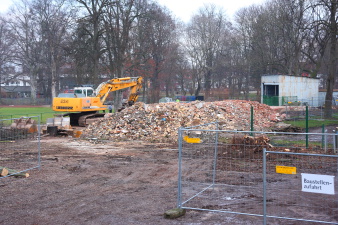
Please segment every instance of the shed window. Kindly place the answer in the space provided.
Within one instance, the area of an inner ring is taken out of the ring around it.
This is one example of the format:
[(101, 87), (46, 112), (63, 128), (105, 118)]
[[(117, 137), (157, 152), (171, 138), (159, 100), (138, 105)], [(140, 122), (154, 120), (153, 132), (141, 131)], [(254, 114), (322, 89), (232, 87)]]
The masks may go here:
[(279, 96), (279, 85), (264, 85), (264, 95), (267, 96)]

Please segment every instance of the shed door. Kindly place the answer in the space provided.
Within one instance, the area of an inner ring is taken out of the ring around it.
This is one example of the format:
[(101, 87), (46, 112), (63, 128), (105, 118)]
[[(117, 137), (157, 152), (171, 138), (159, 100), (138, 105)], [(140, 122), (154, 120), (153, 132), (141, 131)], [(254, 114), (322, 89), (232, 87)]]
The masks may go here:
[(263, 103), (272, 106), (278, 106), (279, 104), (279, 85), (265, 85), (264, 83), (263, 88)]

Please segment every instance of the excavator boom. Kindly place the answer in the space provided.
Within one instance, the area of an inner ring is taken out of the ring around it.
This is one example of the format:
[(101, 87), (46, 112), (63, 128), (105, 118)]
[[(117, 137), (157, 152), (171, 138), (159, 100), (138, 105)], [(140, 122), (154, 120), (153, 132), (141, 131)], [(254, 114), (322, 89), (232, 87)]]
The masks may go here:
[[(106, 82), (101, 83), (96, 90), (97, 95), (95, 96), (101, 98), (101, 102), (104, 102), (110, 92), (116, 91), (131, 87), (130, 95), (135, 95), (142, 86), (142, 77), (128, 77), (124, 78), (115, 78), (110, 80)], [(129, 97), (128, 101), (131, 98)]]

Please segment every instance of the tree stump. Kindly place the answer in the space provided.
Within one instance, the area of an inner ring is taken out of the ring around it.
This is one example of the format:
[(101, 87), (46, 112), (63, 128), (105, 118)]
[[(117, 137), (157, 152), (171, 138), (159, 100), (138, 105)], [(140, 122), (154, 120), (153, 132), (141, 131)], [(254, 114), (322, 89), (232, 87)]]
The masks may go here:
[(0, 176), (7, 176), (8, 174), (8, 168), (7, 170), (4, 166), (3, 168), (0, 168)]

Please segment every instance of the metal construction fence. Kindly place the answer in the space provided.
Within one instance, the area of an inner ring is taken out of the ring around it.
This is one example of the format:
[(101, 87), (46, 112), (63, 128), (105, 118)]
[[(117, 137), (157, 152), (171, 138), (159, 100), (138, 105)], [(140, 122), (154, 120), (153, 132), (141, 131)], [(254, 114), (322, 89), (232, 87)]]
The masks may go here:
[[(319, 223), (338, 224), (338, 163), (336, 134), (322, 133), (291, 133), (236, 131), (224, 131), (216, 122), (200, 126), (179, 129), (179, 171), (177, 207), (187, 209), (235, 214), (241, 216), (251, 216), (252, 224), (293, 224), (311, 224)], [(306, 141), (307, 137), (309, 142), (306, 148)]]
[[(299, 98), (298, 96), (265, 96), (264, 94), (262, 103), (272, 106), (301, 106), (320, 107), (324, 107), (325, 105), (326, 100), (325, 99), (325, 95), (323, 95), (319, 97), (303, 98)], [(331, 101), (332, 106), (338, 106), (338, 96), (334, 96), (332, 100)]]
[(3, 105), (49, 105), (52, 103), (52, 99), (50, 98), (39, 97), (34, 101), (30, 98), (2, 98), (4, 97), (0, 98), (0, 103)]
[[(52, 111), (53, 112), (32, 112), (28, 113), (12, 114), (0, 114), (0, 120), (5, 120), (10, 121), (16, 119), (20, 117), (36, 117), (38, 115), (41, 123), (46, 123), (47, 119), (49, 118), (53, 118), (55, 116), (56, 112)], [(61, 114), (60, 112), (59, 114)]]
[(293, 106), (285, 105), (280, 108), (280, 113), (285, 115), (285, 119), (290, 121), (304, 121), (304, 127), (306, 121), (318, 121), (315, 123), (320, 124), (325, 124), (325, 121), (330, 123), (328, 124), (335, 124), (338, 128), (338, 106), (333, 106), (330, 110), (331, 115), (332, 113), (332, 118), (325, 118), (325, 108), (321, 107), (299, 106)]
[(51, 112), (27, 112), (12, 114), (6, 114), (6, 112), (0, 113), (0, 120), (7, 120), (7, 124), (8, 122), (9, 124), (12, 119), (13, 121), (17, 118), (24, 117), (34, 117), (39, 116), (40, 118), (40, 123), (42, 124), (46, 124), (48, 118), (54, 118), (56, 114), (60, 115), (63, 113), (57, 113), (53, 111)]
[(14, 176), (21, 175), (29, 170), (36, 169), (41, 167), (41, 160), (40, 137), (40, 116), (32, 116), (30, 117), (26, 117), (7, 119), (0, 119), (0, 168), (6, 168), (8, 171), (8, 175), (0, 176), (0, 179), (10, 176)]

